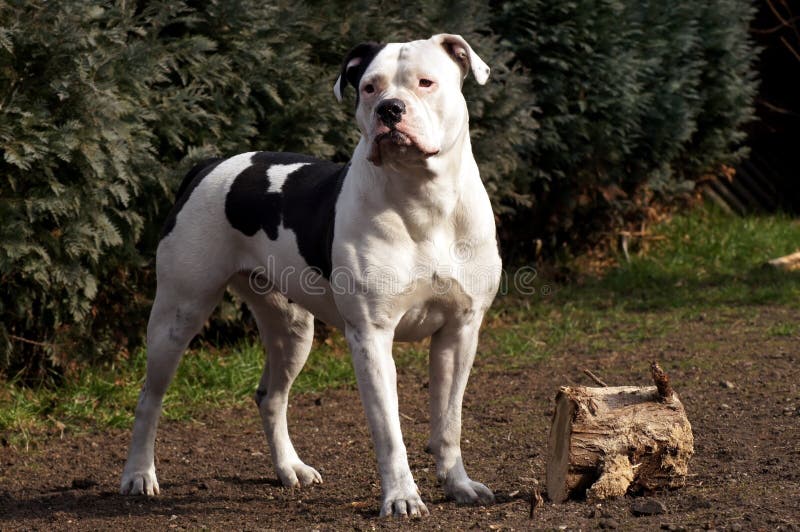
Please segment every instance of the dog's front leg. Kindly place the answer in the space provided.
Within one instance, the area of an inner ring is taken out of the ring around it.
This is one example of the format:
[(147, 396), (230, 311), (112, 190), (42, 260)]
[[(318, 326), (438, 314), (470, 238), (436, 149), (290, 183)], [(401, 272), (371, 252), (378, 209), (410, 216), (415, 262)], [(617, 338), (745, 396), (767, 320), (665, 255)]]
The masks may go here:
[(401, 432), (396, 381), (396, 370), (392, 354), (393, 330), (347, 325), (346, 336), (350, 347), (361, 398), (365, 409), (377, 457), (382, 490), (381, 517), (393, 515), (398, 517), (428, 515), (428, 509), (422, 501), (408, 464), (406, 451)]
[(478, 332), (482, 317), (482, 313), (476, 313), (470, 321), (448, 324), (433, 335), (430, 350), (431, 435), (429, 443), (429, 449), (435, 457), (437, 466), (437, 477), (443, 485), (445, 494), (462, 504), (488, 504), (494, 501), (493, 493), (483, 484), (473, 481), (468, 477), (463, 464), (460, 445), (461, 433), (461, 414), (463, 397), (477, 347)]

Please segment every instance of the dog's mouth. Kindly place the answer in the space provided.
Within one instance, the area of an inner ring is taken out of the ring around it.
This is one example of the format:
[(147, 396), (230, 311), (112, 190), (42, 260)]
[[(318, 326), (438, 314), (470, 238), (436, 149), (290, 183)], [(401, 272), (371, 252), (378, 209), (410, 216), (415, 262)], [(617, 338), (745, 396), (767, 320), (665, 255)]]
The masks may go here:
[(400, 146), (412, 146), (413, 142), (409, 136), (403, 132), (396, 129), (392, 129), (376, 136), (375, 141), (376, 145), (382, 142), (390, 142), (393, 144)]
[(396, 128), (389, 128), (383, 125), (375, 136), (372, 144), (368, 160), (378, 167), (383, 163), (383, 156), (382, 152), (385, 147), (391, 149), (396, 153), (400, 155), (412, 154), (417, 157), (421, 155), (424, 160), (439, 153), (439, 150), (431, 150), (424, 147), (411, 135)]

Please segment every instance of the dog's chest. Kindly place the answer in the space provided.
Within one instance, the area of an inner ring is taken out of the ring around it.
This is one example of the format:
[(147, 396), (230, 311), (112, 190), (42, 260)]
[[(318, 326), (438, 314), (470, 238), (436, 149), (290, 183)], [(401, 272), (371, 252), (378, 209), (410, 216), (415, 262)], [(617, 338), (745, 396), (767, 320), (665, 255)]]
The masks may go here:
[(408, 288), (408, 297), (405, 301), (408, 307), (399, 323), (396, 334), (397, 339), (414, 341), (429, 336), (448, 322), (468, 323), (489, 305), (496, 290), (499, 271), (499, 262), (492, 250), (486, 244), (466, 239), (440, 238), (429, 243), (420, 252), (420, 259), (413, 268), (414, 276)]

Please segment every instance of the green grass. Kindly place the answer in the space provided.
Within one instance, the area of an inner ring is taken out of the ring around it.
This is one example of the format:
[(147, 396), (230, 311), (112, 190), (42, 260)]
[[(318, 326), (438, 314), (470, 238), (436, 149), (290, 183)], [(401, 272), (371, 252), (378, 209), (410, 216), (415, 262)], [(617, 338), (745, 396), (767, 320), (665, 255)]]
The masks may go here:
[(781, 322), (773, 325), (769, 328), (768, 333), (770, 336), (777, 337), (790, 337), (797, 336), (800, 332), (800, 325), (797, 323), (793, 323)]
[(767, 260), (791, 253), (800, 249), (800, 223), (786, 216), (732, 217), (715, 210), (707, 210), (676, 218), (656, 229), (655, 236), (662, 238), (647, 256), (634, 258), (580, 292), (583, 300), (594, 299), (596, 304), (601, 299), (611, 298), (612, 302), (640, 309), (713, 307), (724, 305), (775, 303), (798, 306), (799, 275), (775, 270), (764, 266)]
[[(13, 381), (0, 384), (0, 435), (14, 445), (28, 446), (32, 437), (44, 431), (57, 432), (67, 429), (75, 431), (100, 429), (108, 427), (125, 428), (132, 426), (134, 410), (144, 378), (146, 362), (145, 349), (139, 349), (131, 359), (115, 366), (80, 372), (58, 387), (44, 384), (36, 388), (19, 387)], [(250, 401), (258, 383), (264, 365), (264, 351), (256, 339), (246, 339), (234, 348), (223, 350), (206, 347), (187, 351), (165, 398), (163, 415), (164, 419), (190, 419), (211, 406), (229, 406)], [(293, 387), (294, 392), (311, 392), (338, 386), (353, 386), (355, 381), (344, 340), (338, 337), (315, 346), (307, 364)]]
[[(676, 333), (687, 319), (723, 320), (726, 312), (747, 314), (766, 304), (797, 308), (800, 304), (800, 272), (781, 272), (762, 267), (765, 261), (800, 249), (800, 224), (785, 216), (734, 218), (715, 211), (702, 210), (677, 217), (653, 230), (653, 243), (645, 256), (633, 256), (602, 276), (560, 286), (540, 277), (535, 295), (500, 295), (486, 317), (480, 350), (481, 364), (492, 369), (523, 368), (556, 353), (578, 347), (590, 351), (609, 350)], [(145, 353), (141, 350), (115, 366), (80, 372), (59, 386), (22, 387), (13, 382), (0, 383), (0, 438), (22, 447), (39, 440), (43, 432), (99, 430), (109, 427), (130, 427), (145, 368)], [(165, 400), (164, 416), (169, 419), (191, 419), (211, 405), (224, 407), (249, 402), (263, 368), (263, 351), (254, 337), (228, 349), (200, 348), (187, 352)], [(333, 387), (354, 387), (355, 382), (345, 341), (338, 333), (314, 347), (308, 363), (293, 388), (294, 392), (314, 392)], [(399, 367), (425, 375), (427, 360), (425, 343), (395, 346), (395, 357)], [(774, 337), (797, 336), (800, 332), (797, 323), (778, 322), (766, 334)]]

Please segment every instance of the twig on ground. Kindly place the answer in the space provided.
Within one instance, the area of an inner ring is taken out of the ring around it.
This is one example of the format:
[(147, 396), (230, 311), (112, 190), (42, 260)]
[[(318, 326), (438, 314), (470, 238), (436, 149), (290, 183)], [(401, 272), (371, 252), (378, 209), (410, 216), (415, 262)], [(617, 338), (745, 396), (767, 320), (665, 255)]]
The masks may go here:
[(537, 510), (544, 502), (538, 487), (534, 487), (531, 492), (530, 503), (530, 511), (529, 518), (533, 519)]
[(608, 387), (608, 384), (606, 383), (590, 370), (588, 368), (584, 368), (583, 371), (586, 375), (590, 377), (596, 384), (602, 387)]

